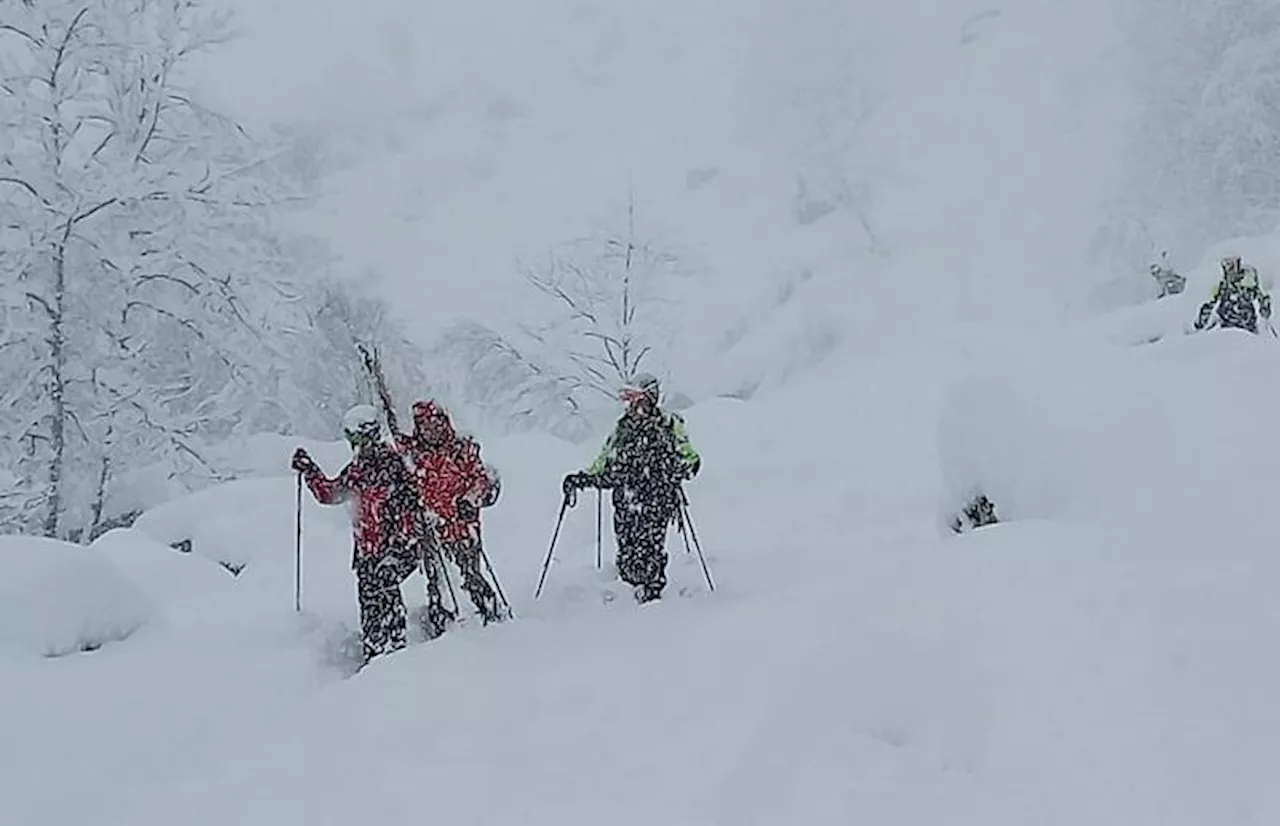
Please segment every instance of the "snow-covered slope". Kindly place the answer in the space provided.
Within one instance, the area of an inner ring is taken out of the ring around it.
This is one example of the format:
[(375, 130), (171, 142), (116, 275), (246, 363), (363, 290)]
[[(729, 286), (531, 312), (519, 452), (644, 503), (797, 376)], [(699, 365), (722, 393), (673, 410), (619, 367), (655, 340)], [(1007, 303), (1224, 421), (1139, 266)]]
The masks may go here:
[[(0, 661), (0, 801), (20, 824), (305, 824), (430, 819), (469, 824), (760, 823), (1187, 826), (1280, 822), (1273, 770), (1280, 752), (1280, 619), (1271, 515), (1280, 487), (1269, 415), (1280, 402), (1277, 341), (1229, 333), (1182, 335), (1209, 270), (1197, 271), (1185, 297), (1068, 326), (1059, 302), (1107, 277), (1078, 267), (1110, 169), (1127, 89), (1111, 75), (1110, 3), (941, 4), (924, 0), (425, 4), (246, 3), (255, 31), (212, 75), (227, 100), (266, 117), (311, 118), (343, 170), (317, 222), (358, 268), (381, 267), (387, 291), (429, 337), (449, 317), (504, 314), (519, 302), (509, 262), (571, 236), (631, 183), (648, 212), (676, 230), (706, 271), (680, 303), (682, 378), (699, 396), (762, 387), (749, 401), (705, 400), (686, 413), (706, 467), (688, 491), (718, 590), (706, 593), (699, 565), (673, 534), (671, 598), (642, 608), (599, 599), (610, 573), (594, 570), (594, 499), (569, 514), (542, 600), (531, 599), (558, 507), (560, 475), (590, 461), (590, 450), (539, 438), (484, 439), (486, 457), (503, 470), (504, 498), (486, 517), (488, 549), (518, 618), (508, 625), (463, 629), (343, 677), (332, 656), (356, 613), (345, 512), (303, 504), (303, 615), (293, 614), (294, 481), (284, 469), (291, 444), (261, 443), (247, 478), (156, 509), (88, 550), (59, 548), (35, 563), (29, 547), (0, 539), (1, 636), (22, 635)], [(1008, 523), (957, 537), (941, 526), (971, 490), (987, 491)], [(123, 616), (132, 633), (88, 654), (32, 644)], [(315, 451), (331, 472), (343, 459), (340, 445)], [(422, 602), (417, 576), (404, 586), (410, 604)]]
[[(3, 792), (24, 823), (124, 823), (296, 824), (432, 814), (465, 823), (833, 823), (1084, 824), (1272, 822), (1280, 807), (1269, 773), (1280, 741), (1280, 657), (1267, 642), (1280, 631), (1271, 519), (1280, 484), (1264, 412), (1277, 403), (1275, 342), (1223, 332), (1130, 348), (1099, 342), (1088, 327), (1049, 346), (987, 332), (956, 337), (945, 359), (931, 346), (811, 375), (791, 395), (702, 405), (688, 414), (707, 467), (689, 492), (718, 589), (706, 594), (697, 563), (672, 535), (672, 598), (646, 608), (598, 601), (604, 575), (593, 571), (594, 503), (587, 497), (570, 516), (541, 601), (531, 599), (558, 500), (558, 475), (589, 459), (555, 443), (518, 439), (490, 446), (508, 484), (488, 523), (491, 553), (519, 619), (502, 627), (469, 628), (379, 662), (349, 681), (323, 662), (331, 632), (355, 619), (345, 535), (334, 526), (306, 528), (308, 615), (291, 615), (291, 544), (272, 541), (229, 589), (210, 580), (196, 621), (166, 623), (89, 655), (8, 665), (4, 728), (19, 735)], [(1011, 522), (958, 537), (938, 529), (938, 505), (959, 481), (988, 489)], [(203, 518), (242, 528), (245, 537), (278, 535), (230, 498), (233, 510), (206, 505)], [(291, 485), (282, 477), (273, 520), (291, 528)], [(36, 719), (24, 711), (41, 702), (70, 710)], [(307, 510), (305, 526), (324, 526), (329, 516)], [(421, 603), (419, 579), (405, 585), (410, 603)], [(254, 583), (254, 565), (275, 573)]]
[(538, 321), (536, 297), (520, 279), (516, 261), (541, 262), (552, 246), (580, 237), (634, 195), (641, 232), (659, 232), (691, 272), (665, 309), (675, 328), (665, 365), (695, 398), (791, 378), (847, 342), (865, 349), (888, 346), (919, 328), (956, 319), (1055, 314), (1112, 275), (1082, 265), (1112, 188), (1130, 114), (1109, 0), (939, 3), (935, 0), (668, 0), (661, 2), (546, 0), (535, 5), (498, 0), (445, 4), (390, 0), (355, 5), (335, 0), (239, 2), (248, 36), (211, 58), (208, 83), (220, 104), (256, 122), (276, 120), (305, 123), (334, 171), (322, 206), (307, 219), (346, 260), (342, 271), (375, 282), (427, 342), (452, 318), (475, 318), (510, 333), (516, 321)]

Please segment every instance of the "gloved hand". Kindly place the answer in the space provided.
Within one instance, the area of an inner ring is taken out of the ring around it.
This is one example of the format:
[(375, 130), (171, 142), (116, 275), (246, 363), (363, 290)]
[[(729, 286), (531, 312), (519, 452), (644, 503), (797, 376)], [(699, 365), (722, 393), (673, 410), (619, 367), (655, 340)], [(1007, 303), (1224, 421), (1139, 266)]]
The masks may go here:
[(583, 473), (572, 473), (565, 476), (562, 485), (562, 489), (565, 499), (571, 508), (576, 505), (578, 491), (586, 486), (587, 479), (587, 475)]
[(301, 473), (308, 473), (318, 469), (314, 461), (303, 448), (298, 448), (293, 455), (291, 463), (291, 468), (295, 471)]
[(464, 522), (471, 522), (476, 521), (479, 517), (479, 510), (472, 502), (464, 497), (458, 497), (455, 502), (455, 511), (458, 519)]

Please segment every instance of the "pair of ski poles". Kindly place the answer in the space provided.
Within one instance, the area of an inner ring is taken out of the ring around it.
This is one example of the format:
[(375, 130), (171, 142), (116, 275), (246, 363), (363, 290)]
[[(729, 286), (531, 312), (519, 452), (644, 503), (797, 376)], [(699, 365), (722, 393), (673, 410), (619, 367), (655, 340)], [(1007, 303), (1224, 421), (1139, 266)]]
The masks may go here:
[[(298, 473), (296, 477), (295, 508), (295, 555), (294, 602), (295, 612), (301, 612), (302, 600), (302, 491), (303, 484), (302, 474)], [(485, 550), (481, 546), (479, 553), (495, 589), (498, 598), (509, 619), (514, 618), (514, 613), (510, 603), (507, 599)], [(435, 555), (449, 591), (455, 614), (457, 614), (459, 605), (451, 578), (441, 550), (437, 544)], [(426, 566), (431, 564), (427, 554), (423, 555), (423, 575), (428, 576)]]
[[(687, 497), (682, 487), (679, 489), (680, 499), (677, 515), (678, 527), (688, 554), (695, 548), (709, 589), (714, 592), (715, 588), (704, 554), (690, 515)], [(566, 512), (570, 506), (571, 500), (570, 494), (563, 499), (548, 551), (544, 560), (534, 598), (540, 597), (563, 523)], [(598, 490), (597, 495), (596, 524), (596, 569), (602, 568), (602, 495)], [(690, 541), (692, 536), (692, 548)]]
[[(430, 575), (427, 569), (433, 562), (437, 565), (445, 581), (453, 609), (452, 613), (456, 616), (460, 610), (459, 604), (452, 578), (449, 572), (442, 549), (437, 545), (433, 552), (429, 552), (423, 556), (423, 575), (429, 579)], [(499, 608), (506, 614), (508, 619), (514, 619), (514, 610), (507, 599), (485, 550), (480, 548), (479, 553), (494, 587), (497, 597), (500, 602)]]

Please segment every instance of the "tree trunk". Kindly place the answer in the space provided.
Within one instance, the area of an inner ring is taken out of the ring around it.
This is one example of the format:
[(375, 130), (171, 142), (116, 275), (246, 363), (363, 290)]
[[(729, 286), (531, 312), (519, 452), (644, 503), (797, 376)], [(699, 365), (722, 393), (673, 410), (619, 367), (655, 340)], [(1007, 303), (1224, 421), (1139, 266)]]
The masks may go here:
[(91, 523), (88, 530), (87, 537), (91, 539), (97, 536), (102, 519), (105, 503), (105, 494), (108, 481), (110, 477), (110, 461), (108, 456), (104, 454), (101, 463), (96, 488), (95, 497), (91, 510)]
[(67, 402), (65, 393), (67, 360), (65, 335), (66, 249), (71, 225), (68, 221), (67, 230), (53, 249), (53, 292), (50, 310), (50, 352), (52, 364), (51, 398), (52, 414), (50, 433), (52, 456), (50, 464), (48, 507), (44, 528), (45, 535), (56, 538), (60, 534), (65, 484), (64, 476), (67, 450), (66, 435)]
[(102, 522), (103, 512), (105, 508), (105, 496), (111, 472), (110, 454), (113, 446), (114, 424), (113, 419), (108, 425), (103, 439), (101, 460), (94, 498), (91, 508), (91, 523), (88, 529), (87, 537), (90, 541), (97, 536)]

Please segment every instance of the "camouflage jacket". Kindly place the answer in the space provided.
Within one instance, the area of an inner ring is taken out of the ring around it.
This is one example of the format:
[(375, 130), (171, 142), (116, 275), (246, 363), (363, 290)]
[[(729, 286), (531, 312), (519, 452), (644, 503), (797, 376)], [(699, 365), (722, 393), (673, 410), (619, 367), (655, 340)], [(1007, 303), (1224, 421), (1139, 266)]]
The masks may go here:
[(346, 504), (350, 506), (354, 546), (354, 557), (381, 557), (392, 551), (417, 552), (417, 544), (425, 534), (425, 515), (418, 498), (413, 481), (398, 454), (388, 445), (380, 443), (360, 450), (335, 478), (329, 478), (314, 466), (303, 472), (306, 484), (319, 503), (329, 505)]
[(679, 484), (694, 475), (701, 466), (701, 458), (689, 440), (684, 421), (680, 416), (660, 411), (654, 416), (628, 412), (621, 417), (596, 459), (586, 471), (586, 481), (594, 487), (615, 489), (615, 498), (626, 493), (645, 501), (674, 501)]
[(1270, 298), (1259, 282), (1256, 270), (1249, 266), (1241, 276), (1233, 280), (1224, 276), (1215, 286), (1207, 302), (1201, 306), (1196, 322), (1196, 328), (1203, 328), (1208, 322), (1215, 309), (1223, 327), (1244, 329), (1255, 333), (1259, 330), (1257, 320), (1259, 311), (1263, 318), (1271, 318)]

